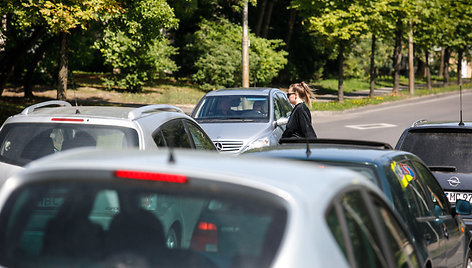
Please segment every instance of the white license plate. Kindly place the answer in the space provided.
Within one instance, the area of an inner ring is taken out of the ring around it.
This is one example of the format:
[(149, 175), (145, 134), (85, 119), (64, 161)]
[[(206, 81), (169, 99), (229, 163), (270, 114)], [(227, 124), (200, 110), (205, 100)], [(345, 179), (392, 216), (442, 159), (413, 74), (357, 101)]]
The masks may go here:
[(472, 203), (472, 192), (451, 192), (445, 191), (445, 193), (450, 203), (453, 204), (459, 199), (462, 199)]

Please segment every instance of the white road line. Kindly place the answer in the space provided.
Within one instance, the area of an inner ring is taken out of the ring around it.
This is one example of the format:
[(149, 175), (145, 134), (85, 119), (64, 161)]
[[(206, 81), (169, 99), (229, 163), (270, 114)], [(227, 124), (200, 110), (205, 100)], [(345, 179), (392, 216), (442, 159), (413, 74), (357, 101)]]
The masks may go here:
[(345, 127), (361, 130), (376, 129), (380, 128), (384, 128), (397, 127), (397, 125), (385, 123), (376, 123), (372, 124), (368, 124), (350, 125), (346, 125)]

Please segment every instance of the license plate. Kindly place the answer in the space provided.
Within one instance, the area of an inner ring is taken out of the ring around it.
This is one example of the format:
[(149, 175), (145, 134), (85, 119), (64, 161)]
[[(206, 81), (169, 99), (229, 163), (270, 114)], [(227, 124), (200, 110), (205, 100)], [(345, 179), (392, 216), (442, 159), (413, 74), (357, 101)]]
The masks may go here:
[(472, 192), (445, 192), (446, 195), (450, 203), (453, 204), (459, 199), (462, 199), (472, 203)]

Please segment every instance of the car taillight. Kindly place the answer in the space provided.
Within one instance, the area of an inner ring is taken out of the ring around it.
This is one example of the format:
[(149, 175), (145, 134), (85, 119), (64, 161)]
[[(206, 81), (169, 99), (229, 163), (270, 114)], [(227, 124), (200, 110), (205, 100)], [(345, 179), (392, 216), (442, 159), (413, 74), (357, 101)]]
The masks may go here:
[(85, 119), (69, 118), (52, 118), (51, 121), (69, 122), (83, 122), (84, 120)]
[(185, 183), (187, 182), (187, 178), (185, 176), (176, 174), (170, 174), (150, 172), (139, 171), (125, 170), (118, 170), (116, 171), (115, 172), (115, 176), (119, 178), (127, 179), (144, 180), (157, 181), (175, 183)]
[(198, 222), (196, 226), (192, 237), (191, 244), (191, 248), (195, 250), (201, 251), (212, 252), (218, 252), (218, 229), (216, 224), (208, 222)]

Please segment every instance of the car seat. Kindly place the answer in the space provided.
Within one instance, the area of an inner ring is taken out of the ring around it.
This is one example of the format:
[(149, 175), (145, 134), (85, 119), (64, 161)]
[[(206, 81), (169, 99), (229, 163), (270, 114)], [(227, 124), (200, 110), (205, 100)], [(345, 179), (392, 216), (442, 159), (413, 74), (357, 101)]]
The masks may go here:
[(85, 190), (78, 191), (69, 193), (67, 199), (65, 200), (56, 216), (47, 223), (44, 233), (42, 253), (45, 255), (50, 255), (59, 257), (74, 258), (81, 258), (98, 259), (103, 257), (103, 251), (105, 243), (104, 231), (100, 225), (92, 222), (89, 218), (93, 205), (95, 193)]
[(65, 140), (64, 141), (62, 145), (62, 151), (75, 148), (84, 147), (95, 147), (96, 145), (96, 141), (91, 135), (84, 131), (80, 131), (75, 134), (75, 137), (71, 139)]
[(21, 153), (21, 157), (26, 159), (35, 160), (40, 158), (55, 153), (53, 141), (50, 137), (51, 130), (49, 129), (41, 132), (30, 140), (26, 145)]

